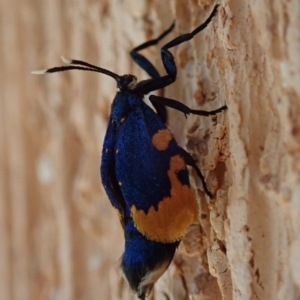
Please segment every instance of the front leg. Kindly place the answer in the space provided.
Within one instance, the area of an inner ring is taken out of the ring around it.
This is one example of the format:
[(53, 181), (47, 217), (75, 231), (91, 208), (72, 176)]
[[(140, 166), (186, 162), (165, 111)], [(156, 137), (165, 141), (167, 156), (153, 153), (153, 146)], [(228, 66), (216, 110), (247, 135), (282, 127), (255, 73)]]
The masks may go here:
[(169, 50), (171, 48), (178, 45), (191, 39), (198, 33), (204, 29), (210, 23), (217, 11), (218, 5), (215, 6), (212, 12), (205, 22), (197, 27), (190, 33), (184, 34), (177, 37), (166, 44), (161, 48), (161, 56), (164, 67), (168, 75), (149, 80), (141, 81), (135, 89), (138, 93), (147, 94), (155, 90), (164, 88), (172, 83), (176, 80), (177, 70), (176, 65), (174, 61), (174, 57)]
[(146, 57), (139, 53), (138, 52), (151, 46), (157, 45), (159, 42), (161, 40), (174, 29), (175, 24), (173, 23), (167, 30), (163, 32), (160, 36), (156, 38), (146, 42), (136, 47), (130, 51), (130, 54), (134, 62), (140, 66), (144, 71), (146, 71), (151, 78), (158, 78), (160, 77), (159, 73), (155, 67), (153, 65)]
[[(138, 52), (140, 51), (151, 46), (156, 45), (168, 34), (173, 30), (175, 24), (173, 23), (168, 29), (164, 31), (161, 35), (156, 38), (146, 42), (136, 47), (130, 51), (131, 58), (132, 58), (134, 62), (140, 66), (151, 78), (160, 78), (160, 74), (159, 73), (152, 63), (143, 55)], [(164, 123), (166, 123), (167, 119), (167, 112), (165, 106), (157, 102), (153, 102), (150, 100), (156, 111), (159, 116), (163, 122)]]

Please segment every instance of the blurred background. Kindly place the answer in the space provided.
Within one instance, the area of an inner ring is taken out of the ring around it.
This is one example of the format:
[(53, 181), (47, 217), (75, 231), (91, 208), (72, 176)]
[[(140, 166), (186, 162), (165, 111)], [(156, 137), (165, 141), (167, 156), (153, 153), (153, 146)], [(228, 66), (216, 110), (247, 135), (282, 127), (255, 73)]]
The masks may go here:
[[(0, 120), (1, 124), (0, 147), (1, 154), (0, 185), (0, 299), (6, 300), (49, 299), (123, 299), (127, 297), (133, 299), (119, 273), (119, 259), (123, 250), (123, 235), (119, 221), (102, 188), (99, 173), (102, 144), (110, 111), (110, 105), (116, 92), (116, 83), (110, 78), (99, 74), (83, 72), (72, 72), (41, 76), (31, 75), (33, 70), (62, 65), (61, 56), (84, 60), (121, 74), (130, 73), (146, 77), (131, 61), (128, 53), (131, 48), (153, 36), (153, 30), (158, 33), (169, 26), (173, 21), (172, 9), (169, 4), (160, 7), (160, 12), (153, 8), (153, 1), (92, 1), (30, 0), (14, 1), (1, 1), (0, 62), (1, 97)], [(151, 52), (159, 54), (158, 47)]]
[[(121, 74), (132, 73), (143, 79), (148, 77), (131, 60), (128, 53), (132, 48), (149, 39), (157, 36), (175, 20), (177, 25), (166, 41), (177, 35), (191, 31), (207, 17), (213, 8), (214, 0), (172, 0), (163, 2), (156, 0), (22, 0), (0, 1), (0, 278), (0, 300), (56, 300), (135, 299), (119, 273), (119, 262), (123, 249), (123, 234), (118, 219), (103, 190), (99, 174), (102, 145), (112, 101), (116, 91), (115, 81), (105, 75), (76, 71), (39, 76), (29, 73), (34, 70), (63, 65), (60, 56), (83, 60)], [(217, 197), (211, 202), (205, 199), (201, 184), (192, 171), (191, 178), (199, 203), (199, 225), (192, 228), (185, 238), (170, 268), (157, 284), (151, 299), (185, 300), (252, 299), (300, 299), (300, 239), (299, 235), (300, 217), (300, 132), (299, 128), (300, 94), (300, 43), (299, 28), (300, 12), (299, 1), (254, 1), (248, 4), (239, 0), (223, 0), (214, 21), (197, 37), (173, 50), (179, 70), (177, 83), (165, 89), (165, 96), (179, 100), (196, 109), (215, 109), (226, 103), (229, 111), (215, 118), (201, 118), (190, 115), (187, 120), (179, 113), (169, 110), (169, 126), (180, 144), (193, 154), (204, 173), (208, 184)], [(158, 46), (143, 51), (163, 74)]]
[[(60, 55), (76, 57), (119, 71), (127, 67), (114, 62), (120, 60), (117, 52), (119, 47), (124, 47), (122, 57), (126, 57), (127, 45), (114, 44), (121, 32), (116, 35), (112, 31), (112, 9), (122, 10), (120, 0), (110, 5), (105, 1), (40, 1), (30, 0), (25, 1), (1, 1), (1, 102), (0, 117), (1, 121), (0, 218), (0, 299), (111, 299), (112, 288), (119, 285), (118, 260), (122, 253), (123, 239), (119, 223), (103, 191), (99, 175), (100, 155), (110, 104), (115, 92), (114, 82), (104, 79), (100, 83), (99, 76), (92, 74), (66, 73), (53, 76), (34, 76), (30, 71), (62, 64)], [(116, 20), (120, 24), (129, 20)]]

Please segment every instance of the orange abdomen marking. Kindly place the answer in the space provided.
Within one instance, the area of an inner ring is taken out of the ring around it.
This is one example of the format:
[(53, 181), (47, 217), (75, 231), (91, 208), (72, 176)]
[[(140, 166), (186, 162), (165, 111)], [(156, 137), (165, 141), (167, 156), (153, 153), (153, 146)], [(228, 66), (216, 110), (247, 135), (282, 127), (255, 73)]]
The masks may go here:
[(193, 191), (186, 185), (182, 185), (177, 176), (178, 171), (186, 169), (185, 161), (178, 155), (175, 156), (171, 157), (170, 166), (168, 173), (171, 183), (171, 196), (163, 198), (163, 200), (159, 203), (157, 211), (154, 207), (150, 208), (147, 214), (142, 210), (138, 210), (134, 204), (131, 208), (131, 212), (134, 223), (138, 230), (149, 239), (158, 242), (169, 243), (177, 241), (181, 239), (190, 225), (198, 223), (198, 206)]

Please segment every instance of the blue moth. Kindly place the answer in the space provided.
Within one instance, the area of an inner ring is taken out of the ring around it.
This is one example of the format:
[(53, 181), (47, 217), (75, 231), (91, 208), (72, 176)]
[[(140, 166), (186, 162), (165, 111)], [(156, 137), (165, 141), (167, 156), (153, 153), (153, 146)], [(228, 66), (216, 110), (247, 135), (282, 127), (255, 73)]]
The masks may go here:
[(117, 84), (118, 91), (112, 103), (111, 112), (102, 150), (101, 175), (102, 182), (108, 197), (112, 205), (117, 211), (124, 231), (125, 245), (125, 250), (121, 260), (121, 268), (125, 278), (139, 299), (144, 299), (151, 291), (155, 282), (166, 271), (183, 236), (190, 225), (198, 223), (198, 208), (194, 193), (191, 189), (187, 166), (194, 168), (202, 182), (205, 193), (212, 199), (213, 196), (207, 187), (202, 174), (191, 155), (178, 145), (169, 129), (165, 125), (167, 119), (166, 106), (181, 111), (186, 115), (191, 114), (206, 116), (214, 115), (226, 109), (226, 105), (212, 111), (194, 110), (176, 100), (153, 95), (148, 96), (156, 111), (144, 103), (143, 99), (146, 94), (165, 87), (173, 83), (176, 79), (177, 71), (173, 56), (169, 49), (191, 39), (210, 23), (217, 11), (218, 5), (216, 5), (207, 20), (191, 32), (176, 37), (161, 48), (161, 58), (167, 74), (162, 77), (149, 60), (138, 52), (151, 45), (155, 45), (169, 33), (174, 28), (174, 24), (157, 38), (149, 41), (133, 49), (130, 53), (134, 61), (149, 74), (150, 79), (138, 82), (134, 75), (128, 74), (121, 76), (110, 71), (79, 60), (62, 60), (69, 65), (32, 72), (36, 74), (51, 73), (72, 70), (79, 70), (99, 72), (114, 78)]

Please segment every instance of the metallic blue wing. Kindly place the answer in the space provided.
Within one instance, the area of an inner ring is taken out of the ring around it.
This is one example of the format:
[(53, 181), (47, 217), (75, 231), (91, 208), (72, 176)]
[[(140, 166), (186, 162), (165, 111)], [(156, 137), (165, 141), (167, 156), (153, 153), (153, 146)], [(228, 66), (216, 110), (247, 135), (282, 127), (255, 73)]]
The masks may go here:
[(178, 145), (170, 132), (155, 112), (143, 102), (141, 97), (129, 91), (117, 94), (112, 105), (111, 117), (105, 138), (102, 155), (101, 176), (108, 196), (113, 206), (119, 210), (123, 227), (125, 226), (124, 220), (124, 211), (128, 211), (137, 230), (149, 240), (164, 243), (173, 243), (181, 239), (190, 225), (197, 223), (198, 209), (194, 194), (190, 188), (189, 177), (184, 157), (181, 156), (182, 150)]
[(165, 125), (161, 121), (153, 111), (144, 103), (139, 106), (126, 117), (125, 121), (120, 124), (118, 129), (116, 141), (116, 173), (123, 195), (126, 200), (126, 204), (130, 206), (134, 205), (139, 209), (147, 211), (152, 205), (157, 209), (159, 202), (165, 197), (170, 196), (171, 186), (171, 182), (167, 175), (170, 163), (170, 156), (175, 155), (178, 151), (178, 147), (174, 139), (171, 140), (167, 151), (161, 151), (155, 148), (152, 142), (152, 138), (159, 130), (166, 129)]
[(106, 133), (103, 146), (102, 153), (102, 159), (100, 171), (101, 175), (102, 183), (109, 198), (113, 207), (119, 210), (120, 220), (124, 228), (123, 220), (124, 216), (125, 204), (124, 199), (117, 181), (115, 171), (115, 155), (114, 151), (115, 147), (116, 131), (116, 124), (110, 120)]

